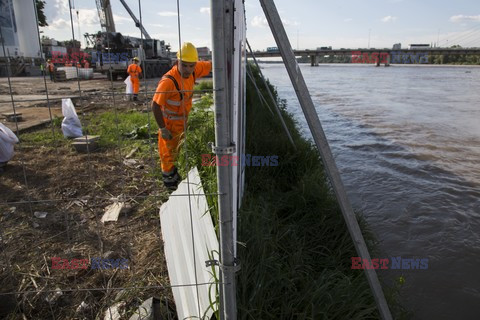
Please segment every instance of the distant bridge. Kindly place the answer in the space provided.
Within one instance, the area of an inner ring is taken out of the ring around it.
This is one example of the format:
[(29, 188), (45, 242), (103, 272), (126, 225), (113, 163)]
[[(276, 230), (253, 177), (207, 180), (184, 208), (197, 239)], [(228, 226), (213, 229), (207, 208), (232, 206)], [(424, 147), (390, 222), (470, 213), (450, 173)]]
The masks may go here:
[[(310, 57), (312, 67), (313, 66), (318, 65), (317, 58), (327, 55), (340, 55), (356, 57), (358, 63), (366, 62), (367, 63), (382, 63), (389, 64), (390, 62), (395, 63), (395, 61), (390, 59), (401, 56), (404, 57), (417, 57), (421, 56), (451, 54), (471, 54), (480, 55), (480, 48), (472, 48), (468, 49), (464, 48), (427, 48), (405, 49), (400, 49), (396, 50), (392, 49), (360, 49), (351, 49), (311, 50), (307, 49), (301, 50), (293, 50), (296, 57)], [(253, 53), (255, 57), (259, 58), (264, 57), (277, 57), (281, 56), (280, 51), (257, 51)], [(363, 57), (360, 62), (357, 57)], [(250, 52), (246, 56), (251, 57)], [(365, 57), (372, 57), (370, 58), (365, 60)]]

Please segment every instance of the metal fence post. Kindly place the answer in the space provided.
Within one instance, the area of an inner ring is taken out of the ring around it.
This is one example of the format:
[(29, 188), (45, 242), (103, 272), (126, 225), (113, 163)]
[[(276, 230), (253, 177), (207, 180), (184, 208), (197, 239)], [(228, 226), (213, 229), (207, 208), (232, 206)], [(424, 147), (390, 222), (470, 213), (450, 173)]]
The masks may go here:
[[(232, 76), (233, 66), (232, 62), (233, 56), (233, 0), (221, 1), (211, 0), (212, 33), (213, 49), (212, 55), (213, 59), (213, 70), (215, 110), (215, 132), (216, 144), (213, 151), (218, 156), (233, 153), (235, 147), (232, 143), (232, 137), (233, 119), (231, 110), (233, 105), (232, 96), (233, 85)], [(236, 300), (235, 267), (233, 227), (233, 194), (232, 166), (217, 166), (218, 188), (219, 225), (220, 231), (220, 317), (227, 320), (236, 319)]]

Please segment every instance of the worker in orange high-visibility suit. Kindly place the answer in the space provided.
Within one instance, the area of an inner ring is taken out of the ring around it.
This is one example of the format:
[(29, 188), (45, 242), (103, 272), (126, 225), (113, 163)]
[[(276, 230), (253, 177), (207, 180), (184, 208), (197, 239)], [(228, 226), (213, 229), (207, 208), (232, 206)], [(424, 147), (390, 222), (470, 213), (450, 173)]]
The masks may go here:
[(53, 83), (55, 80), (55, 67), (54, 62), (53, 64), (49, 58), (47, 61), (47, 69), (49, 73), (50, 79)]
[(178, 152), (178, 146), (181, 138), (185, 130), (188, 116), (192, 106), (193, 87), (196, 79), (203, 77), (209, 74), (212, 68), (212, 61), (198, 61), (198, 54), (194, 45), (190, 43), (185, 42), (177, 54), (177, 63), (160, 80), (152, 101), (152, 109), (157, 123), (159, 127), (158, 140), (158, 145), (162, 171), (163, 181), (166, 187), (170, 189), (175, 190), (181, 179), (175, 166), (175, 162)]
[(135, 101), (137, 100), (140, 84), (139, 77), (142, 72), (142, 71), (141, 67), (137, 64), (139, 64), (139, 60), (138, 56), (133, 58), (133, 63), (129, 65), (127, 71), (130, 76), (130, 77), (132, 83), (134, 96), (133, 94), (133, 100)]

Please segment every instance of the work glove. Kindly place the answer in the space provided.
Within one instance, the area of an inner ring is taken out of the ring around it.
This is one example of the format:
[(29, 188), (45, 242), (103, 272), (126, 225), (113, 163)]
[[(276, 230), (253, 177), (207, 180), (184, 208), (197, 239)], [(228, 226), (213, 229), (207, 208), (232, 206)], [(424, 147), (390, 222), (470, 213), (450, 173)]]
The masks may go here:
[(170, 131), (165, 127), (164, 128), (160, 128), (162, 137), (165, 140), (170, 140), (172, 139), (172, 135)]

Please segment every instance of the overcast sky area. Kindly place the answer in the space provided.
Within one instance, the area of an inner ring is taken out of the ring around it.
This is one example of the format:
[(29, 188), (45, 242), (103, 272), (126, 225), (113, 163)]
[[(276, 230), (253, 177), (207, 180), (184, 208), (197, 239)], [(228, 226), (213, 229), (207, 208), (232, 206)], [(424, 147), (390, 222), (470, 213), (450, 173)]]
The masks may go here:
[[(403, 48), (412, 43), (436, 43), (440, 46), (449, 46), (459, 44), (465, 47), (480, 47), (480, 8), (478, 0), (458, 0), (454, 1), (438, 0), (372, 0), (360, 1), (348, 0), (340, 1), (308, 0), (276, 0), (275, 3), (286, 28), (293, 49), (312, 49), (323, 46), (331, 46), (335, 48), (367, 48), (370, 43), (370, 48), (391, 48), (394, 43), (401, 43)], [(177, 0), (141, 0), (141, 13), (144, 26), (151, 36), (171, 44), (172, 51), (176, 51), (179, 45), (179, 34), (182, 41), (190, 41), (199, 47), (204, 46), (212, 47), (211, 40), (210, 0), (180, 0), (180, 17), (177, 16)], [(247, 37), (254, 51), (276, 46), (258, 0), (245, 0), (247, 31)], [(68, 0), (46, 0), (46, 14), (49, 27), (41, 28), (43, 35), (60, 40), (72, 40), (72, 32)], [(101, 30), (95, 0), (72, 0), (74, 31), (76, 40), (81, 39), (84, 47), (83, 33), (94, 33)], [(141, 36), (139, 31), (119, 0), (111, 0), (115, 23), (117, 31), (130, 36)], [(140, 18), (139, 0), (125, 0), (138, 19)], [(180, 21), (180, 34), (178, 28), (178, 21)]]

